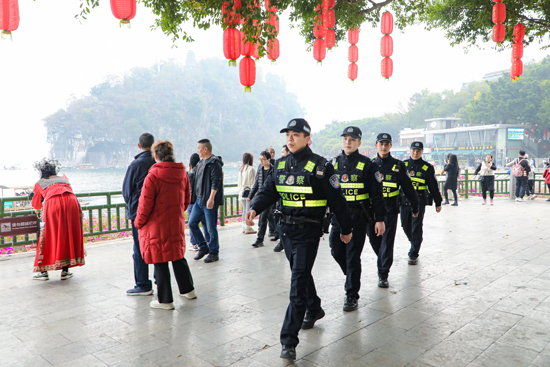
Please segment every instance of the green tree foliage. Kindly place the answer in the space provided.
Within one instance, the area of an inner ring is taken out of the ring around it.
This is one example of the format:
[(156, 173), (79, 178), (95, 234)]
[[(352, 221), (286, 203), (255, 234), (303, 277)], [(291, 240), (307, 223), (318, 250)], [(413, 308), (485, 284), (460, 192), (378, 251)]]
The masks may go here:
[(173, 61), (159, 63), (149, 68), (135, 68), (122, 77), (113, 77), (93, 87), (89, 95), (75, 100), (64, 108), (44, 119), (48, 133), (48, 140), (52, 145), (52, 151), (57, 158), (66, 161), (75, 150), (89, 150), (100, 143), (106, 151), (119, 152), (125, 158), (123, 162), (114, 161), (120, 165), (126, 164), (127, 152), (134, 152), (138, 137), (144, 132), (151, 132), (158, 139), (168, 139), (174, 143), (178, 159), (186, 162), (190, 154), (196, 150), (196, 142), (202, 138), (208, 138), (213, 142), (215, 154), (220, 155), (229, 160), (240, 160), (245, 151), (257, 154), (271, 144), (279, 142), (279, 129), (282, 124), (303, 113), (295, 95), (288, 93), (284, 83), (278, 76), (267, 74), (263, 79), (259, 71), (253, 94), (240, 93), (236, 68), (228, 68), (223, 60), (207, 60), (197, 63), (190, 57), (187, 66), (183, 67)]
[[(424, 24), (428, 29), (437, 28), (444, 30), (453, 45), (462, 43), (472, 45), (479, 41), (490, 41), (492, 32), (492, 1), (485, 0), (337, 0), (334, 8), (336, 19), (336, 42), (346, 39), (347, 30), (352, 27), (371, 26), (378, 26), (381, 12), (390, 11), (394, 14), (396, 26), (401, 30), (412, 24)], [(192, 22), (193, 26), (200, 29), (207, 29), (213, 26), (228, 26), (222, 17), (222, 5), (225, 0), (196, 0), (184, 1), (162, 0), (140, 0), (144, 5), (152, 10), (157, 17), (154, 27), (159, 28), (175, 41), (180, 38), (187, 41), (193, 40), (182, 28), (182, 24)], [(511, 41), (514, 24), (523, 23), (526, 27), (526, 44), (535, 42), (542, 43), (542, 47), (548, 47), (550, 24), (550, 0), (506, 0), (507, 16), (505, 24), (507, 28), (506, 40)], [(320, 10), (315, 10), (322, 0), (271, 0), (271, 5), (277, 7), (279, 15), (282, 11), (289, 10), (292, 26), (297, 28), (309, 46), (313, 40), (313, 28)], [(258, 38), (264, 52), (267, 39), (273, 36), (271, 27), (264, 22), (271, 16), (264, 6), (264, 1), (241, 0), (242, 4), (239, 12), (244, 22), (242, 29), (249, 38)], [(92, 8), (97, 6), (100, 0), (80, 0), (82, 12), (78, 15), (85, 18)], [(228, 0), (231, 8), (236, 0)], [(254, 22), (262, 22), (260, 27), (255, 26)]]

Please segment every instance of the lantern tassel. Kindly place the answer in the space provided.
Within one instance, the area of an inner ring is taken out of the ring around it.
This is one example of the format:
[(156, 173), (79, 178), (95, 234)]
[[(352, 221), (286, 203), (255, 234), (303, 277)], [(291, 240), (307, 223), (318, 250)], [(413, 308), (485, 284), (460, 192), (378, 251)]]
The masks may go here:
[(271, 65), (273, 66), (277, 66), (277, 62), (274, 58), (274, 60), (271, 60)]
[(120, 20), (119, 27), (122, 28), (131, 28), (131, 24), (129, 19), (124, 18)]
[(228, 63), (229, 67), (236, 67), (237, 65), (237, 64), (235, 59), (230, 59)]
[(3, 30), (2, 29), (1, 35), (1, 39), (4, 40), (8, 40), (12, 41), (12, 35), (11, 31)]
[(322, 67), (322, 61), (317, 61), (317, 65), (318, 67)]
[(247, 86), (244, 88), (244, 92), (247, 93), (251, 93), (252, 89), (251, 91), (251, 86)]

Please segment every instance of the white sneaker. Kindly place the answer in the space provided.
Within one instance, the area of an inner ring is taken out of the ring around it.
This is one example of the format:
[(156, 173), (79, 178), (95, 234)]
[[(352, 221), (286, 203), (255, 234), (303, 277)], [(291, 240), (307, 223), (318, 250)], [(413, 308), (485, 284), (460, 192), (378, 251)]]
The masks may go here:
[(162, 309), (171, 310), (175, 308), (173, 302), (171, 303), (160, 303), (156, 300), (150, 302), (150, 307), (158, 309)]
[(525, 201), (521, 198), (516, 198), (516, 201), (518, 202), (522, 202)]
[(197, 294), (196, 296), (195, 290), (192, 290), (192, 291), (185, 294), (180, 294), (181, 297), (184, 297), (188, 299), (195, 299), (197, 298)]
[(533, 200), (538, 196), (535, 194), (530, 196), (530, 200)]

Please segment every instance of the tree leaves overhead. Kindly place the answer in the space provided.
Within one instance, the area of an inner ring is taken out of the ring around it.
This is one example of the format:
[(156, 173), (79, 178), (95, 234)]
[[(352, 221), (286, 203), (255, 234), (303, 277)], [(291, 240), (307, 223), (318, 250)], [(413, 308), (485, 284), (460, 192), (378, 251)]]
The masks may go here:
[[(149, 68), (137, 68), (120, 77), (111, 77), (91, 89), (90, 95), (74, 100), (66, 109), (62, 109), (44, 119), (54, 156), (64, 162), (78, 160), (73, 151), (85, 151), (100, 143), (111, 145), (104, 151), (134, 152), (139, 136), (144, 132), (150, 132), (158, 139), (168, 139), (174, 143), (178, 159), (186, 161), (190, 154), (196, 150), (196, 142), (202, 138), (209, 138), (214, 144), (214, 153), (230, 160), (240, 160), (243, 153), (247, 151), (257, 154), (271, 144), (283, 145), (279, 131), (289, 120), (303, 114), (296, 96), (287, 92), (284, 82), (277, 76), (268, 73), (263, 79), (260, 72), (252, 94), (243, 94), (238, 83), (237, 68), (229, 68), (223, 60), (207, 60), (196, 63), (194, 57), (188, 56), (187, 66), (183, 67), (174, 61), (158, 63)], [(109, 165), (125, 165), (128, 154), (122, 154), (121, 160), (107, 159)]]
[[(443, 30), (452, 45), (462, 44), (468, 47), (480, 42), (491, 42), (493, 24), (492, 19), (492, 1), (487, 0), (337, 0), (334, 8), (336, 19), (336, 42), (346, 39), (346, 33), (349, 28), (367, 26), (374, 27), (379, 25), (380, 14), (385, 11), (393, 11), (396, 27), (402, 30), (411, 25), (422, 24), (428, 29), (437, 28)], [(185, 1), (163, 0), (141, 0), (142, 4), (151, 10), (157, 17), (152, 28), (159, 28), (175, 42), (180, 39), (187, 41), (194, 41), (182, 28), (183, 24), (191, 22), (195, 28), (207, 29), (213, 26), (227, 27), (222, 20), (222, 5), (225, 0), (193, 0)], [(537, 43), (543, 48), (549, 47), (550, 15), (550, 0), (505, 0), (507, 11), (506, 28), (507, 28), (505, 45), (511, 46), (512, 28), (519, 23), (523, 23), (526, 28), (525, 44)], [(314, 10), (321, 0), (271, 0), (271, 5), (277, 7), (279, 16), (283, 11), (288, 10), (292, 27), (298, 28), (308, 47), (312, 45), (314, 20), (318, 12)], [(242, 31), (250, 38), (258, 36), (263, 56), (267, 42), (273, 35), (270, 31), (270, 26), (265, 23), (270, 14), (266, 11), (262, 0), (243, 0), (240, 12), (243, 20)], [(97, 7), (100, 0), (81, 0), (81, 13), (76, 16), (85, 18), (92, 8)], [(258, 28), (253, 22), (261, 22), (262, 26)], [(229, 0), (231, 8), (235, 0)]]

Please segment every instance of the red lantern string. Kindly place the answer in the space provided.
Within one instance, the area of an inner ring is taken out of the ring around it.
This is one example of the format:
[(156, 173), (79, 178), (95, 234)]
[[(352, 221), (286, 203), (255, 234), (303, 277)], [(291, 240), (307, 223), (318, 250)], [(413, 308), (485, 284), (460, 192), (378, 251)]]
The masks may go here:
[(514, 43), (512, 51), (512, 66), (510, 70), (510, 76), (513, 81), (514, 82), (518, 81), (523, 71), (523, 64), (521, 60), (523, 56), (524, 47), (523, 45), (523, 41), (525, 33), (525, 28), (523, 24), (518, 24), (514, 27), (513, 34), (513, 41)]
[[(256, 31), (252, 41), (248, 41), (242, 31), (241, 34), (241, 54), (244, 56), (239, 63), (239, 70), (240, 82), (245, 88), (244, 93), (251, 92), (251, 86), (255, 84), (256, 74), (256, 69), (255, 62), (252, 58), (253, 55), (257, 59), (259, 59), (259, 53), (258, 49), (259, 43), (257, 39), (261, 31), (261, 23), (259, 23), (253, 19), (252, 24)], [(249, 5), (251, 11), (258, 11), (259, 3), (255, 1), (254, 5)], [(250, 21), (247, 17), (247, 23)]]
[(245, 87), (245, 93), (251, 92), (251, 86), (255, 84), (256, 72), (256, 68), (255, 61), (249, 56), (245, 56), (240, 60), (239, 67), (239, 72), (240, 80), (241, 84)]
[(0, 0), (0, 26), (2, 38), (3, 40), (5, 36), (11, 40), (12, 38), (11, 32), (17, 30), (19, 23), (20, 18), (19, 13), (18, 0)]
[(493, 23), (496, 25), (493, 28), (493, 33), (492, 37), (493, 41), (497, 43), (499, 47), (505, 38), (505, 27), (502, 23), (506, 20), (506, 7), (502, 0), (494, 0), (495, 4), (493, 7), (492, 16)]
[(327, 33), (327, 28), (325, 18), (322, 12), (324, 8), (328, 7), (328, 0), (323, 0), (323, 4), (316, 7), (315, 10), (318, 14), (315, 21), (313, 33), (316, 38), (313, 45), (313, 53), (314, 59), (318, 61), (318, 65), (322, 65), (322, 62), (326, 56), (326, 43), (324, 39)]
[(348, 31), (348, 40), (350, 44), (348, 51), (348, 59), (351, 63), (348, 67), (348, 78), (353, 81), (357, 79), (358, 71), (358, 65), (356, 64), (358, 60), (358, 48), (356, 45), (359, 40), (359, 32), (358, 28), (350, 28)]
[(110, 3), (112, 12), (115, 18), (120, 20), (119, 26), (126, 26), (130, 27), (130, 20), (134, 18), (136, 13), (136, 0), (111, 0)]
[(323, 0), (323, 11), (324, 21), (327, 27), (327, 32), (325, 38), (326, 47), (330, 50), (335, 46), (335, 33), (334, 29), (335, 25), (335, 13), (333, 9), (335, 5), (335, 0)]
[[(275, 30), (268, 30), (269, 33), (274, 32), (274, 36), (277, 37), (279, 32), (279, 18), (277, 14), (277, 10), (278, 10), (276, 6), (270, 6), (269, 0), (265, 0), (265, 6), (267, 11), (271, 12), (270, 18), (267, 23), (272, 26)], [(276, 37), (273, 41), (268, 42), (267, 54), (268, 58), (272, 63), (272, 65), (276, 64), (276, 60), (280, 57), (280, 45), (279, 41)]]
[(393, 51), (393, 40), (390, 35), (393, 31), (393, 15), (389, 12), (387, 12), (382, 15), (381, 22), (381, 31), (384, 36), (382, 37), (381, 42), (381, 55), (384, 57), (381, 64), (381, 73), (383, 77), (387, 80), (392, 76), (393, 72), (393, 62), (391, 58)]
[(222, 18), (223, 22), (227, 27), (224, 32), (223, 39), (223, 47), (224, 55), (228, 60), (228, 65), (236, 67), (236, 60), (241, 56), (241, 32), (236, 28), (241, 22), (241, 16), (240, 12), (241, 4), (241, 0), (235, 0), (231, 9), (229, 1), (225, 1), (222, 5)]

